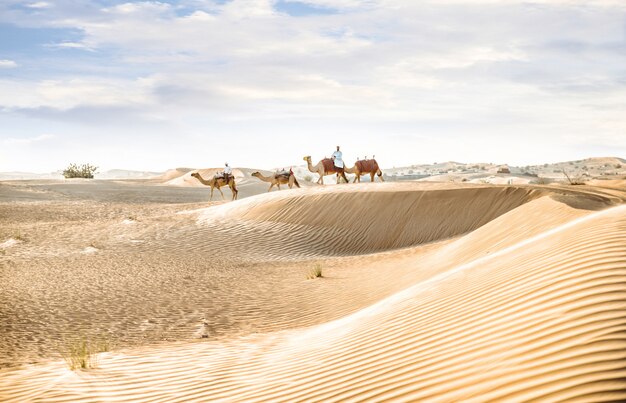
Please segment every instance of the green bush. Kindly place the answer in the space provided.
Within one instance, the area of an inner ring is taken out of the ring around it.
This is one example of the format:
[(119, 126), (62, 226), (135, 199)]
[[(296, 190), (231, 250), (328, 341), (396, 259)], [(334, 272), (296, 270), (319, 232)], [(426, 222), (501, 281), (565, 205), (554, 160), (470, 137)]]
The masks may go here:
[(92, 179), (98, 167), (88, 164), (84, 164), (80, 165), (72, 163), (63, 171), (63, 176), (66, 178), (85, 178)]

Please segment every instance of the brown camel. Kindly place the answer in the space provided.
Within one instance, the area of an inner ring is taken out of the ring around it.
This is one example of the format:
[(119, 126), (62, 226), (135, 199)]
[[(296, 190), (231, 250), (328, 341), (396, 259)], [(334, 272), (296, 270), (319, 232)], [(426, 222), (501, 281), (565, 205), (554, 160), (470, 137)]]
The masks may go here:
[(238, 191), (236, 187), (234, 176), (230, 175), (228, 182), (228, 184), (225, 180), (223, 176), (218, 176), (216, 175), (208, 181), (203, 178), (198, 172), (195, 172), (190, 175), (195, 178), (203, 184), (211, 187), (211, 191), (210, 200), (212, 200), (213, 193), (215, 187), (219, 190), (222, 196), (222, 199), (224, 199), (224, 195), (220, 188), (227, 185), (231, 189), (232, 195), (232, 200), (236, 200), (238, 195)]
[[(319, 176), (318, 184), (323, 184), (323, 176), (334, 174), (337, 174), (337, 178), (342, 177), (346, 183), (350, 183), (345, 175), (344, 169), (338, 169), (334, 166), (334, 162), (332, 159), (326, 158), (320, 161), (314, 166), (312, 165), (311, 156), (306, 156), (302, 159), (307, 162), (307, 166), (309, 171), (313, 173), (317, 173)], [(339, 180), (336, 182), (339, 183)]]
[(299, 188), (301, 188), (295, 176), (292, 171), (285, 172), (275, 173), (271, 176), (264, 176), (258, 171), (251, 174), (254, 176), (265, 182), (269, 182), (270, 186), (267, 192), (270, 192), (274, 186), (277, 186), (280, 191), (280, 184), (288, 184), (289, 188), (292, 189), (294, 185)]
[(365, 160), (358, 160), (352, 168), (346, 168), (344, 172), (350, 173), (356, 175), (353, 183), (357, 181), (357, 179), (360, 184), (360, 177), (365, 174), (369, 174), (371, 178), (371, 182), (374, 182), (375, 175), (378, 175), (379, 179), (384, 182), (383, 174), (378, 165), (375, 159), (367, 159)]

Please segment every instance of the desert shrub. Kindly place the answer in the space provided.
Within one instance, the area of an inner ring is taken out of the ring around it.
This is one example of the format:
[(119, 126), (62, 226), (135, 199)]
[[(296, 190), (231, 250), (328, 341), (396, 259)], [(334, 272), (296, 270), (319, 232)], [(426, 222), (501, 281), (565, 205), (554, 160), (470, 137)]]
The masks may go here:
[(86, 178), (90, 179), (94, 177), (94, 174), (98, 168), (89, 164), (84, 164), (80, 165), (72, 163), (63, 171), (63, 176), (66, 178)]
[(615, 165), (616, 170), (617, 169), (621, 169), (622, 167), (622, 165), (618, 163), (618, 164)]
[(322, 268), (320, 264), (316, 264), (309, 272), (307, 275), (307, 279), (312, 279), (319, 278), (323, 277), (322, 272)]
[(98, 363), (98, 353), (109, 351), (110, 347), (108, 340), (88, 340), (85, 336), (80, 336), (67, 342), (64, 348), (62, 348), (61, 354), (71, 370), (95, 368)]
[(542, 185), (545, 185), (550, 183), (551, 182), (548, 178), (542, 177), (537, 177), (537, 179), (533, 180), (531, 183)]
[(304, 180), (308, 182), (312, 182), (313, 178), (312, 175), (306, 175), (304, 178)]
[(562, 171), (566, 178), (568, 183), (571, 185), (584, 185), (585, 181), (583, 180), (581, 175), (574, 176), (570, 176), (566, 171), (567, 170)]

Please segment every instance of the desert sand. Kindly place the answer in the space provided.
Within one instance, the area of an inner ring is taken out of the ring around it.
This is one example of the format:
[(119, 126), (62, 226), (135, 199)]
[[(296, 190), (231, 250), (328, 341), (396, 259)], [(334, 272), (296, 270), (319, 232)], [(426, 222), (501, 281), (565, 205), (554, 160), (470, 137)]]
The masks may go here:
[[(408, 182), (315, 186), (266, 193), (267, 185), (249, 176), (253, 169), (235, 169), (241, 200), (208, 202), (209, 191), (181, 168), (147, 180), (41, 180), (0, 182), (0, 402), (181, 401), (473, 401), (626, 401), (626, 187), (623, 180), (591, 182), (584, 186)], [(99, 354), (97, 368), (71, 371), (61, 357), (64, 342), (78, 336), (108, 339), (112, 350)], [(316, 264), (322, 269), (322, 278), (306, 278)], [(209, 338), (199, 338), (206, 318)]]

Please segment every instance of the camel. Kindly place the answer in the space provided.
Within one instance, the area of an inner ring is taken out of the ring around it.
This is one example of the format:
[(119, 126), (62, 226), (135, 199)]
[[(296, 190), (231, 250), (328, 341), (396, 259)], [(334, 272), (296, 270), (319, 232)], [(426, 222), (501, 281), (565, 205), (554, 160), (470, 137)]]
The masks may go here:
[[(302, 159), (307, 162), (307, 166), (309, 171), (313, 173), (317, 173), (319, 176), (317, 183), (323, 185), (323, 176), (334, 174), (337, 174), (337, 178), (342, 177), (346, 183), (350, 183), (349, 182), (344, 173), (344, 169), (338, 170), (335, 169), (334, 162), (332, 159), (326, 158), (320, 161), (314, 166), (312, 165), (311, 156), (306, 156)], [(339, 183), (339, 180), (336, 182)]]
[(223, 176), (221, 177), (215, 176), (208, 181), (203, 178), (198, 172), (195, 172), (190, 175), (195, 178), (203, 184), (211, 187), (211, 191), (210, 200), (212, 200), (214, 188), (217, 188), (220, 192), (222, 196), (222, 199), (224, 199), (224, 195), (220, 188), (224, 186), (228, 185), (231, 190), (232, 194), (232, 200), (236, 200), (238, 195), (238, 191), (236, 187), (234, 176), (230, 176), (228, 183), (227, 184)]
[(384, 182), (383, 174), (378, 165), (375, 159), (358, 160), (352, 168), (346, 168), (344, 172), (350, 173), (356, 175), (354, 179), (353, 183), (358, 180), (359, 184), (361, 175), (369, 174), (371, 178), (371, 182), (374, 182), (375, 175), (378, 175), (379, 179)]
[(251, 175), (256, 177), (265, 182), (269, 182), (270, 186), (267, 192), (270, 192), (274, 186), (277, 186), (280, 191), (280, 184), (288, 184), (289, 188), (292, 189), (294, 185), (299, 188), (301, 188), (295, 176), (291, 170), (287, 172), (275, 173), (274, 175), (266, 177), (259, 172), (258, 171), (251, 174)]

